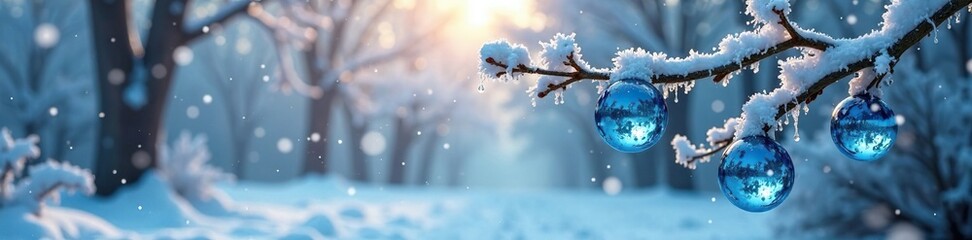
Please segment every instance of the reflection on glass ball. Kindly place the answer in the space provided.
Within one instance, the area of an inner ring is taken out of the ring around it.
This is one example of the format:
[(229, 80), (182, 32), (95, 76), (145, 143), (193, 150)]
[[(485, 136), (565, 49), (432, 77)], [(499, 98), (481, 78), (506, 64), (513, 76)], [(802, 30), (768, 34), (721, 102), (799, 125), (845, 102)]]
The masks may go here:
[(887, 154), (894, 144), (898, 128), (893, 111), (879, 98), (868, 95), (857, 95), (846, 99), (839, 103), (832, 114), (831, 125), (831, 134), (834, 142), (842, 153), (852, 159), (863, 161), (874, 161)]
[(789, 155), (784, 148), (770, 138), (763, 136), (749, 136), (736, 141), (730, 145), (724, 154), (723, 159), (720, 165), (718, 174), (721, 190), (729, 201), (741, 209), (751, 212), (762, 212), (770, 210), (782, 203), (788, 195), (793, 185), (794, 177), (794, 167)]
[(660, 92), (646, 80), (632, 79), (625, 79), (612, 83), (598, 100), (595, 115), (596, 126), (600, 135), (608, 145), (619, 151), (628, 153), (641, 152), (651, 147), (661, 139), (668, 121), (668, 113), (666, 104)]

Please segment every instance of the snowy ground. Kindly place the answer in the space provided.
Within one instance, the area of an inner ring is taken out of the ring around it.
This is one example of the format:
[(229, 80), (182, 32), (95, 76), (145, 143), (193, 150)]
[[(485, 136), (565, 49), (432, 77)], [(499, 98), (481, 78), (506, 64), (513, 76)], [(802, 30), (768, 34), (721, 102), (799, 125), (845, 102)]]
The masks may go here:
[[(322, 239), (635, 239), (647, 238), (692, 239), (761, 239), (770, 237), (767, 221), (770, 215), (744, 213), (715, 194), (681, 193), (658, 190), (626, 192), (612, 197), (598, 191), (502, 191), (355, 186), (343, 180), (331, 178), (311, 178), (285, 183), (241, 183), (221, 186), (228, 196), (220, 201), (190, 203), (175, 196), (156, 175), (152, 175), (108, 200), (69, 195), (62, 200), (62, 207), (48, 207), (45, 217), (95, 219), (70, 231), (62, 231), (65, 237), (91, 238), (100, 233), (112, 238), (141, 238)], [(0, 227), (0, 232), (23, 234), (3, 235), (31, 237), (29, 231)], [(22, 212), (6, 209), (0, 211), (0, 217), (7, 220)]]

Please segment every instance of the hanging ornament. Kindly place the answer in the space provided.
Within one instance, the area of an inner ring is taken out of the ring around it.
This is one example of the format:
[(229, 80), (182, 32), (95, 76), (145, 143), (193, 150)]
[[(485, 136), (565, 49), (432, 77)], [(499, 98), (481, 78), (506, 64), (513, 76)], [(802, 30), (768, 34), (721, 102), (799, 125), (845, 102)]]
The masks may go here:
[(847, 98), (838, 104), (832, 115), (831, 124), (831, 134), (834, 142), (842, 153), (850, 158), (861, 161), (874, 161), (887, 154), (895, 142), (897, 133), (897, 125), (893, 111), (879, 98), (866, 94), (862, 94)]
[(750, 212), (762, 212), (770, 210), (782, 203), (788, 195), (793, 185), (794, 177), (794, 167), (789, 155), (784, 148), (773, 140), (765, 136), (749, 136), (736, 141), (730, 145), (724, 154), (723, 159), (719, 167), (718, 176), (721, 189), (728, 200), (737, 207)]
[(668, 121), (668, 113), (666, 104), (660, 92), (646, 80), (636, 79), (624, 79), (611, 84), (598, 100), (594, 118), (599, 134), (606, 143), (618, 151), (629, 153), (641, 152), (651, 147), (661, 139)]

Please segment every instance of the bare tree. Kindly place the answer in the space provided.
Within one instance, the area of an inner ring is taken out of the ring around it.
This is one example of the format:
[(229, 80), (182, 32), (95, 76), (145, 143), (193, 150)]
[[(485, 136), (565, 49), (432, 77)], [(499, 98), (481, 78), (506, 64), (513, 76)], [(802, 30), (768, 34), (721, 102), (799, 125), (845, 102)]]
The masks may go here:
[[(391, 23), (400, 21), (399, 17), (418, 14), (432, 13), (433, 9), (424, 2), (416, 2), (412, 5), (396, 6), (392, 0), (358, 1), (341, 0), (337, 1), (284, 1), (281, 13), (271, 13), (266, 10), (250, 11), (275, 36), (277, 52), (283, 63), (293, 62), (291, 51), (297, 49), (306, 74), (299, 74), (294, 67), (282, 70), (282, 87), (309, 96), (310, 100), (309, 108), (307, 134), (321, 136), (322, 140), (307, 142), (303, 173), (323, 173), (328, 171), (327, 142), (332, 123), (331, 118), (344, 83), (351, 82), (355, 74), (366, 69), (402, 59), (415, 53), (446, 21), (432, 22), (419, 22), (406, 26), (397, 26)], [(282, 64), (289, 68), (294, 64)]]
[(97, 82), (100, 92), (101, 125), (98, 140), (95, 172), (98, 195), (108, 195), (115, 191), (125, 182), (134, 182), (140, 178), (145, 169), (155, 166), (158, 143), (161, 133), (163, 114), (176, 67), (173, 56), (176, 49), (188, 45), (208, 33), (209, 27), (222, 23), (258, 4), (246, 0), (231, 2), (211, 16), (195, 20), (188, 19), (186, 9), (192, 6), (192, 0), (156, 0), (151, 10), (150, 25), (144, 37), (134, 25), (131, 1), (125, 0), (108, 1), (100, 0), (90, 0), (93, 39), (97, 65)]

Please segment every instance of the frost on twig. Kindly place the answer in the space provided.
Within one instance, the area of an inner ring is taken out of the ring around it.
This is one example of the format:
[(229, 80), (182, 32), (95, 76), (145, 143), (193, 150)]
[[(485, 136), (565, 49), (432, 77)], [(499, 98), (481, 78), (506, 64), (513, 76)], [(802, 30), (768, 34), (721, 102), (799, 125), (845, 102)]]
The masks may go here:
[(499, 80), (505, 82), (511, 79), (517, 79), (523, 74), (535, 74), (540, 75), (537, 85), (533, 86), (527, 91), (530, 95), (541, 98), (545, 97), (551, 93), (555, 93), (555, 103), (563, 103), (563, 93), (569, 85), (586, 79), (597, 80), (609, 80), (610, 76), (605, 69), (594, 69), (582, 58), (581, 49), (576, 43), (574, 34), (567, 35), (559, 33), (547, 43), (540, 42), (543, 49), (537, 62), (532, 62), (527, 48), (519, 44), (512, 44), (504, 40), (497, 41), (484, 44), (480, 51), (480, 73), (484, 78)]
[(926, 36), (940, 24), (970, 4), (969, 0), (892, 1), (887, 5), (880, 28), (859, 37), (836, 39), (827, 35), (802, 28), (788, 19), (791, 3), (787, 0), (747, 0), (745, 13), (754, 19), (748, 23), (755, 29), (724, 37), (712, 53), (691, 52), (685, 57), (670, 57), (663, 53), (632, 49), (619, 51), (614, 61), (614, 68), (604, 71), (593, 71), (588, 68), (552, 68), (543, 64), (523, 64), (521, 60), (512, 65), (495, 56), (480, 56), (483, 63), (501, 67), (512, 73), (536, 74), (546, 77), (568, 77), (567, 81), (547, 85), (545, 90), (537, 90), (537, 97), (544, 97), (548, 92), (565, 90), (568, 85), (583, 80), (613, 80), (630, 77), (643, 78), (654, 84), (661, 84), (670, 92), (682, 87), (687, 94), (695, 80), (712, 77), (716, 82), (724, 82), (736, 72), (759, 61), (790, 49), (799, 50), (800, 55), (779, 61), (781, 86), (769, 92), (754, 94), (742, 107), (743, 112), (739, 117), (726, 121), (726, 126), (709, 131), (709, 147), (692, 145), (684, 136), (672, 140), (677, 153), (676, 162), (691, 168), (697, 160), (704, 160), (736, 139), (748, 136), (761, 135), (779, 129), (792, 118), (795, 126), (798, 121), (800, 105), (805, 108), (830, 85), (858, 71), (858, 78), (850, 82), (852, 94), (867, 91), (876, 87), (893, 69), (894, 65), (904, 52)]

